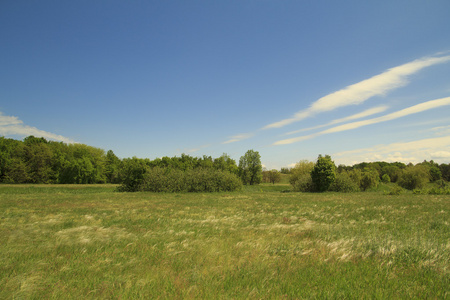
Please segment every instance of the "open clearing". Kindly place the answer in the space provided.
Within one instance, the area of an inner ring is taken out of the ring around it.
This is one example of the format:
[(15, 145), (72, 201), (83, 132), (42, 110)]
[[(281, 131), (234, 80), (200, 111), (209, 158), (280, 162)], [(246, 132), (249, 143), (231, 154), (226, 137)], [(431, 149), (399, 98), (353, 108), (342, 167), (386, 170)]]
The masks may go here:
[(0, 185), (0, 299), (87, 298), (254, 298), (258, 299), (331, 298), (449, 298), (450, 276), (450, 196), (404, 194), (395, 196), (374, 192), (343, 194), (333, 193), (315, 194), (279, 192), (287, 186), (262, 185), (234, 193), (186, 194), (119, 193), (110, 185), (78, 186), (74, 185)]

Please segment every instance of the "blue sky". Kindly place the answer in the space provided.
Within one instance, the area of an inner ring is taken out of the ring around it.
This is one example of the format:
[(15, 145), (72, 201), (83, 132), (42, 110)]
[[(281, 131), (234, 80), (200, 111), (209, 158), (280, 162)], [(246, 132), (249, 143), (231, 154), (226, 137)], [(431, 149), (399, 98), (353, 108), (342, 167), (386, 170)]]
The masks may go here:
[(114, 1), (19, 1), (5, 0), (0, 2), (0, 135), (20, 139), (31, 134), (65, 142), (78, 142), (113, 151), (121, 158), (134, 156), (153, 159), (164, 156), (178, 156), (184, 153), (195, 156), (228, 154), (237, 161), (249, 148), (260, 152), (264, 166), (277, 169), (291, 165), (303, 159), (315, 160), (319, 154), (330, 154), (335, 162), (350, 165), (364, 161), (398, 161), (415, 163), (432, 159), (443, 164), (450, 161), (450, 1), (269, 1)]

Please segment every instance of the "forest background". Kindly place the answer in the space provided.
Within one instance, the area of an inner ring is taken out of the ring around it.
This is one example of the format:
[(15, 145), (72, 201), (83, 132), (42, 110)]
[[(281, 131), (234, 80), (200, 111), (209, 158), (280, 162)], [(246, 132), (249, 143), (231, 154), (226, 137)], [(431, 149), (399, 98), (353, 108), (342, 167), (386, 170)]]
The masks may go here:
[[(122, 184), (120, 189), (124, 191), (134, 191), (141, 190), (171, 192), (181, 192), (188, 191), (207, 192), (239, 189), (242, 184), (251, 185), (267, 182), (273, 183), (280, 182), (283, 173), (284, 178), (288, 177), (294, 191), (309, 192), (329, 190), (339, 192), (365, 191), (378, 186), (379, 183), (398, 183), (392, 193), (398, 193), (401, 189), (416, 190), (423, 189), (429, 183), (433, 183), (432, 193), (449, 193), (448, 183), (450, 179), (450, 164), (438, 164), (432, 161), (424, 161), (416, 165), (397, 162), (392, 163), (382, 162), (365, 162), (350, 166), (340, 165), (336, 167), (330, 157), (319, 155), (317, 162), (300, 160), (294, 168), (283, 168), (279, 170), (266, 170), (262, 168), (260, 156), (257, 151), (250, 150), (241, 157), (238, 164), (226, 154), (214, 159), (210, 156), (194, 157), (184, 154), (179, 157), (163, 157), (152, 160), (134, 157), (119, 159), (112, 150), (106, 150), (78, 143), (69, 144), (61, 142), (49, 141), (41, 137), (28, 136), (23, 141), (0, 137), (0, 183), (41, 183), (84, 184), (105, 183)], [(319, 182), (324, 178), (327, 183), (321, 186)], [(320, 173), (321, 178), (314, 176)]]

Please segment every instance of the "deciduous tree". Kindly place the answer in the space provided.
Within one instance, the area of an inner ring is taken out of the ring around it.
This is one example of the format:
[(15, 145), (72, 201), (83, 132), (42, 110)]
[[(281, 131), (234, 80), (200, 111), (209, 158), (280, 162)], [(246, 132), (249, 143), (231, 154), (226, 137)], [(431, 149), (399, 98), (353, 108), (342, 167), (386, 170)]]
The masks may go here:
[(311, 177), (313, 184), (314, 190), (320, 192), (327, 191), (330, 186), (334, 181), (336, 177), (335, 170), (335, 165), (330, 156), (328, 155), (325, 156), (319, 155), (318, 159), (311, 172)]
[(262, 179), (262, 166), (259, 152), (252, 150), (248, 150), (245, 155), (241, 156), (239, 163), (239, 170), (240, 176), (244, 184), (252, 185), (261, 183)]

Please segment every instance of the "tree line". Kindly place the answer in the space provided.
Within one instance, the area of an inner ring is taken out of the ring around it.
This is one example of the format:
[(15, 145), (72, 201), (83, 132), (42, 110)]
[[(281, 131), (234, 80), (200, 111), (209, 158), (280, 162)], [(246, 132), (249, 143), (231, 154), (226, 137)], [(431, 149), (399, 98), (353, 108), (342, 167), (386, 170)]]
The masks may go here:
[(230, 191), (240, 189), (242, 185), (254, 185), (263, 182), (277, 183), (283, 174), (288, 174), (290, 183), (294, 191), (307, 192), (317, 192), (330, 191), (343, 192), (364, 191), (378, 186), (379, 183), (394, 183), (400, 188), (412, 190), (422, 189), (430, 182), (442, 190), (447, 190), (450, 179), (450, 164), (438, 164), (433, 161), (425, 161), (416, 165), (397, 162), (393, 163), (381, 162), (360, 163), (352, 166), (335, 165), (330, 156), (319, 156), (316, 162), (302, 160), (293, 168), (284, 168), (280, 170), (263, 170), (259, 151), (249, 150), (239, 159), (239, 163), (226, 154), (214, 159), (210, 156), (194, 157), (184, 154), (178, 157), (163, 157), (152, 160), (133, 157), (121, 159), (116, 156), (112, 150), (107, 151), (83, 144), (68, 144), (61, 142), (49, 141), (41, 137), (28, 136), (21, 141), (0, 136), (0, 183), (45, 183), (78, 184), (109, 183), (120, 184), (119, 191), (191, 192)]
[[(450, 164), (439, 164), (432, 161), (424, 161), (415, 165), (411, 163), (406, 164), (399, 162), (390, 163), (384, 162), (373, 162), (369, 163), (365, 162), (351, 166), (339, 165), (337, 168), (329, 155), (320, 155), (315, 163), (310, 161), (304, 160), (298, 162), (294, 168), (284, 171), (290, 174), (290, 182), (294, 191), (307, 192), (321, 192), (325, 191), (346, 192), (365, 191), (377, 187), (380, 183), (391, 184), (395, 184), (392, 193), (400, 193), (402, 189), (412, 190), (418, 193), (450, 194), (450, 190), (448, 182), (450, 181)], [(431, 184), (431, 189), (424, 189)]]
[(210, 156), (194, 157), (184, 154), (179, 157), (167, 157), (157, 158), (153, 160), (134, 157), (121, 159), (116, 156), (112, 150), (106, 152), (101, 149), (82, 144), (68, 144), (61, 142), (49, 141), (41, 137), (28, 136), (22, 141), (8, 138), (0, 137), (0, 183), (45, 183), (78, 184), (108, 183), (121, 184), (120, 190), (129, 191), (147, 190), (158, 191), (210, 191), (233, 190), (239, 189), (242, 184), (259, 184), (262, 179), (260, 155), (257, 151), (249, 150), (239, 159), (239, 166), (227, 153), (215, 159)]

